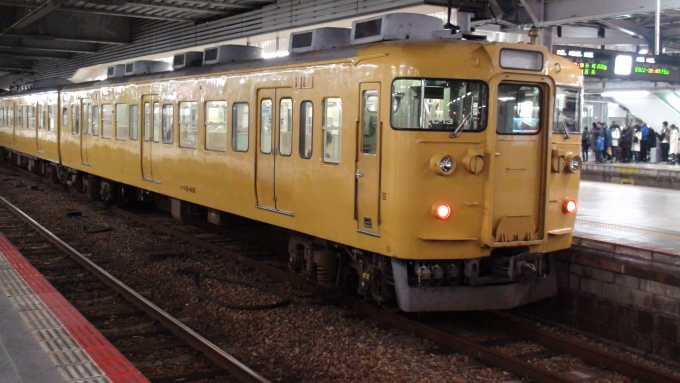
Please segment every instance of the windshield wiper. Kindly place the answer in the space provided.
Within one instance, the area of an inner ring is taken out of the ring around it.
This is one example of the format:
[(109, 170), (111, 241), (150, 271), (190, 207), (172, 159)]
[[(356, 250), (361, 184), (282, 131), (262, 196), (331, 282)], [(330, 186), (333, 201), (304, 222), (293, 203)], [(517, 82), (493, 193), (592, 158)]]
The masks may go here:
[(567, 126), (566, 120), (563, 120), (563, 127), (565, 134), (565, 139), (570, 139), (570, 135), (569, 130)]
[(471, 119), (472, 115), (472, 110), (468, 115), (464, 117), (464, 118), (460, 124), (454, 131), (451, 136), (454, 137), (458, 137), (461, 132), (465, 126)]

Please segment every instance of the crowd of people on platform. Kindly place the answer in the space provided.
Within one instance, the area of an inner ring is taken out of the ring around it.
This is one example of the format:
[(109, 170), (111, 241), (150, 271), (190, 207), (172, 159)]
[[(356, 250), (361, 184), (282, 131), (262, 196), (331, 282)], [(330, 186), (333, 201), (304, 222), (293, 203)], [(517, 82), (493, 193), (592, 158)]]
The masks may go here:
[(660, 153), (659, 163), (675, 165), (680, 162), (679, 147), (680, 132), (677, 126), (672, 123), (669, 128), (668, 123), (664, 121), (661, 129), (657, 132), (645, 123), (634, 125), (632, 128), (625, 124), (622, 127), (616, 124), (609, 126), (599, 122), (593, 123), (590, 131), (586, 126), (582, 135), (582, 158), (585, 163), (589, 160), (589, 148), (595, 153), (595, 163), (616, 162), (626, 163), (657, 162), (650, 157), (650, 152), (657, 153), (651, 149), (657, 148)]

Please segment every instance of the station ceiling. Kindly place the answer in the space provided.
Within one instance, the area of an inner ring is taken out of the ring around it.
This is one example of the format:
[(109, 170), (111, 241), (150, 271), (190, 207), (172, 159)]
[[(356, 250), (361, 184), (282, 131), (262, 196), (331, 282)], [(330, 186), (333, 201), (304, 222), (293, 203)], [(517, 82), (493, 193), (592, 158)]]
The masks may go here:
[[(47, 77), (62, 76), (78, 67), (141, 56), (151, 50), (157, 53), (266, 32), (282, 30), (422, 4), (445, 6), (449, 0), (0, 0), (0, 88), (6, 89), (9, 85)], [(590, 33), (572, 32), (555, 34), (554, 44), (582, 44), (601, 45), (624, 44), (653, 47), (656, 2), (651, 0), (472, 0), (468, 1), (452, 0), (453, 7), (461, 11), (474, 13), (475, 24), (496, 24), (503, 31), (514, 31), (534, 25), (541, 27), (563, 26), (586, 27)], [(680, 51), (680, 0), (661, 0), (661, 24), (664, 46), (668, 52)]]

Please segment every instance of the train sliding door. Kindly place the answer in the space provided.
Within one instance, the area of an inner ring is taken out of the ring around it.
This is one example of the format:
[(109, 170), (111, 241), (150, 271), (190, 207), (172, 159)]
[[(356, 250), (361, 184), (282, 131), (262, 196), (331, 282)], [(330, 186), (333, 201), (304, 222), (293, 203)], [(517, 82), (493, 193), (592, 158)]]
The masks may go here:
[(81, 102), (82, 123), (81, 136), (81, 163), (84, 165), (91, 166), (89, 155), (90, 148), (91, 144), (92, 116), (92, 103), (90, 99), (82, 99)]
[(258, 91), (257, 138), (256, 161), (256, 189), (257, 207), (285, 214), (292, 215), (293, 208), (292, 204), (291, 179), (292, 164), (291, 160), (292, 148), (293, 108), (292, 88), (280, 88), (278, 89), (262, 89)]
[(156, 95), (146, 95), (142, 97), (142, 119), (141, 123), (143, 139), (140, 142), (140, 152), (142, 176), (143, 180), (157, 183), (161, 183), (153, 176), (153, 156), (154, 148), (160, 145), (159, 143), (161, 134), (160, 131), (161, 118), (159, 97)]
[(550, 92), (547, 84), (523, 82), (511, 82), (507, 80), (498, 84), (495, 155), (495, 190), (492, 211), (493, 240), (497, 243), (540, 240), (542, 236), (544, 195), (543, 187), (546, 139), (548, 122), (546, 113)]
[(358, 132), (358, 149), (356, 171), (356, 204), (358, 232), (374, 236), (379, 236), (380, 189), (380, 160), (381, 126), (379, 110), (380, 83), (362, 83), (360, 87), (360, 128)]

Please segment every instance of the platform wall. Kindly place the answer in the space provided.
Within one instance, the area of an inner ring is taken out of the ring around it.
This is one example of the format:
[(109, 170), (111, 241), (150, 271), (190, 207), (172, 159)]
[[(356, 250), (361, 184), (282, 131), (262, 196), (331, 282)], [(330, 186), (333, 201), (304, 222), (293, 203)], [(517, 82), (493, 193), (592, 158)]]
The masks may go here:
[(673, 255), (585, 239), (575, 238), (572, 248), (557, 254), (558, 297), (527, 306), (523, 309), (530, 313), (666, 358), (680, 359), (680, 257)]

